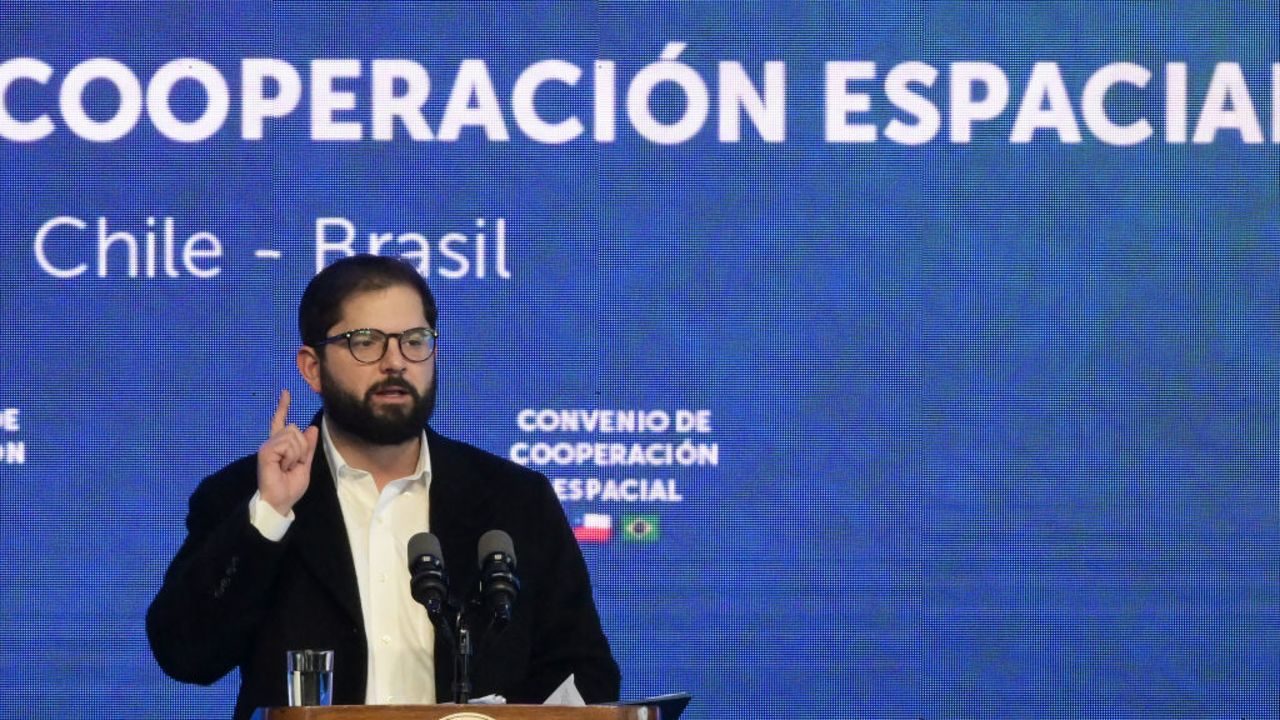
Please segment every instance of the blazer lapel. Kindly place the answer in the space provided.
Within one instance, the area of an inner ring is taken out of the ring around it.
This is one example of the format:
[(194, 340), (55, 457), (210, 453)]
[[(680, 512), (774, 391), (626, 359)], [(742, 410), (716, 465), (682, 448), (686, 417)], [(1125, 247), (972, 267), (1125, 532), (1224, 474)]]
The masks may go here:
[(312, 464), (311, 478), (307, 491), (295, 506), (296, 520), (292, 529), (296, 534), (292, 541), (293, 547), (318, 580), (333, 596), (354, 622), (363, 629), (363, 619), (359, 598), (359, 591), (348, 537), (337, 496), (336, 488), (322, 444), (318, 442)]
[(476, 471), (456, 449), (453, 441), (444, 438), (427, 427), (427, 436), (432, 469), (430, 492), (430, 530), (440, 539), (451, 575), (458, 569), (470, 568), (475, 556), (475, 543), (479, 536), (488, 529), (486, 511), (489, 506), (485, 484), (476, 477)]

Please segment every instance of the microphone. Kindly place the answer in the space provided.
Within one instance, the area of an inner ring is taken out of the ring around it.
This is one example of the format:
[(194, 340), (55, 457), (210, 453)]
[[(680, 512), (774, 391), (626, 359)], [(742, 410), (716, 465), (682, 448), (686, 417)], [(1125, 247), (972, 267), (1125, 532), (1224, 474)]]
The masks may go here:
[(512, 616), (512, 609), (521, 585), (516, 574), (517, 564), (512, 539), (506, 532), (494, 529), (487, 532), (479, 539), (477, 549), (478, 562), (480, 570), (479, 586), (480, 596), (489, 613), (491, 626), (495, 632), (499, 632), (509, 624)]
[(433, 624), (438, 625), (443, 618), (448, 595), (448, 579), (445, 573), (440, 542), (432, 533), (422, 532), (412, 536), (408, 542), (407, 552), (408, 558), (408, 568), (411, 575), (410, 593), (414, 599), (425, 607)]

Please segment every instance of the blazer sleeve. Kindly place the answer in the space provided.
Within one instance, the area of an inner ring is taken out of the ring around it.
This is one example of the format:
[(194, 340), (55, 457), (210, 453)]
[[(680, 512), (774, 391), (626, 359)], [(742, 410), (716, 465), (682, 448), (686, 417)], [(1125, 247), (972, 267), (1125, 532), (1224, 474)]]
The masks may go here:
[(266, 539), (249, 523), (248, 503), (256, 489), (256, 456), (248, 456), (202, 481), (191, 497), (186, 521), (187, 537), (168, 568), (161, 587), (147, 612), (146, 631), (154, 656), (165, 673), (179, 681), (202, 684), (213, 683), (235, 668), (250, 651), (251, 644), (268, 606), (270, 590), (291, 535), (276, 543)]

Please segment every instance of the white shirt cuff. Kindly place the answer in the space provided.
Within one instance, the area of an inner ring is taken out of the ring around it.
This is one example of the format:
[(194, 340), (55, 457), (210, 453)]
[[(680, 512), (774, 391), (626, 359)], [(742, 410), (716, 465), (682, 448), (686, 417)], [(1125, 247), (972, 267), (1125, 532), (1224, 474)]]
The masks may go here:
[(286, 517), (281, 515), (269, 503), (262, 499), (260, 492), (255, 493), (249, 504), (249, 521), (259, 532), (263, 537), (273, 542), (277, 542), (282, 539), (296, 517), (291, 509)]

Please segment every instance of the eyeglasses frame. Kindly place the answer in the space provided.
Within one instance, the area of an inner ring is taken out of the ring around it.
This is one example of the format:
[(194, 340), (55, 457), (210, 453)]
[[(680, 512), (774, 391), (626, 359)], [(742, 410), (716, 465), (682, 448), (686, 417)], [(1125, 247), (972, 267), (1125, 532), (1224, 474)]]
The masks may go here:
[[(347, 340), (347, 348), (353, 359), (357, 362), (364, 365), (371, 365), (381, 361), (385, 356), (390, 344), (391, 338), (395, 338), (400, 355), (407, 361), (413, 363), (421, 363), (430, 360), (435, 354), (439, 334), (436, 329), (428, 326), (422, 326), (395, 333), (388, 333), (376, 328), (358, 328), (335, 335), (310, 344), (310, 347), (315, 349), (344, 340)], [(351, 344), (351, 337), (359, 333), (368, 333), (371, 332), (378, 333), (386, 338), (381, 353), (377, 359), (365, 361), (358, 358)], [(432, 346), (431, 353), (421, 360), (413, 360), (406, 356), (400, 343), (403, 334), (426, 330), (432, 340)]]

